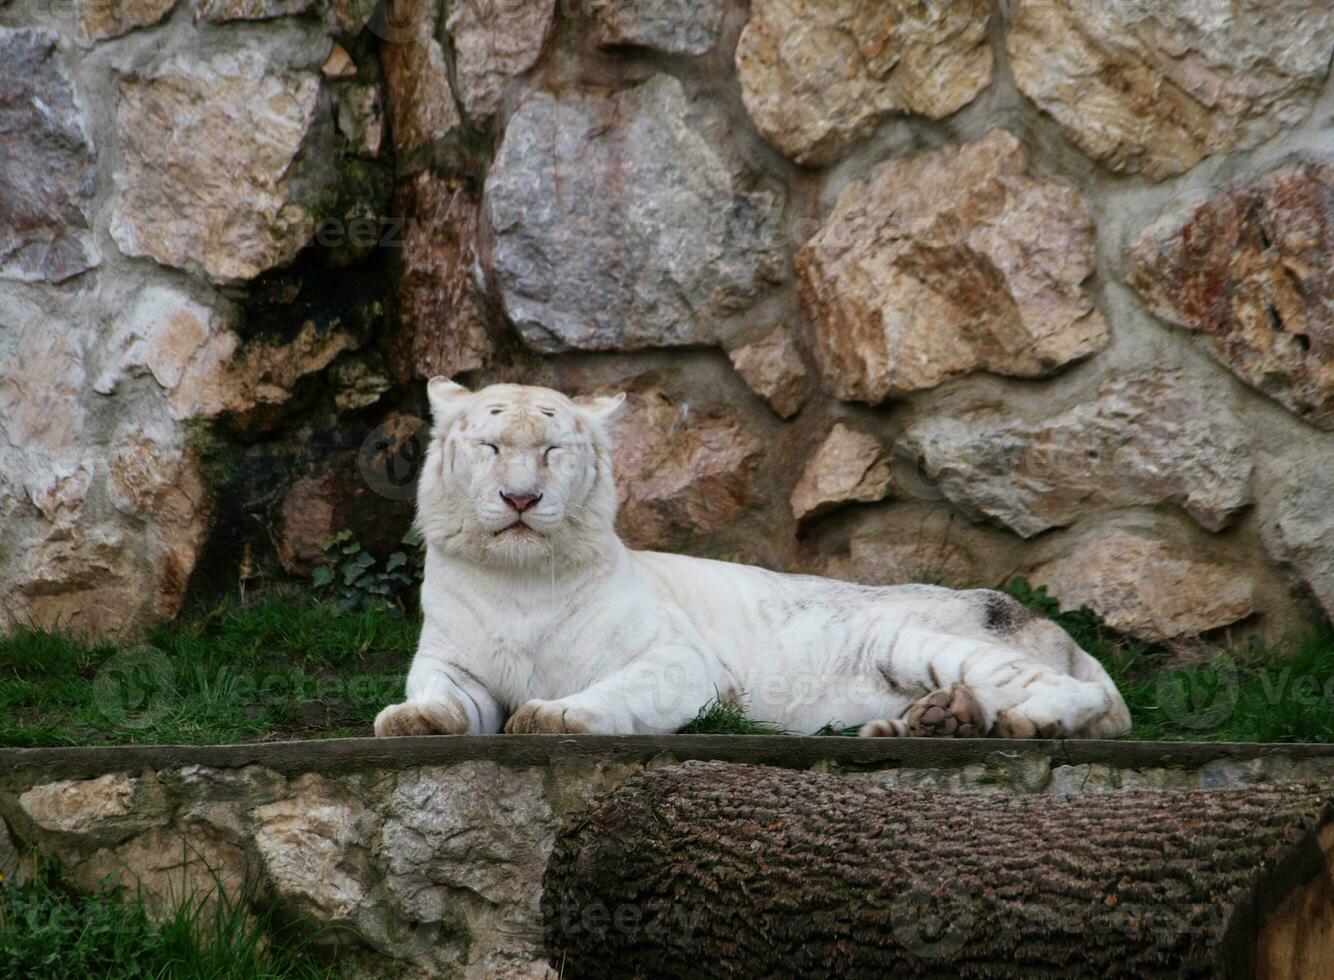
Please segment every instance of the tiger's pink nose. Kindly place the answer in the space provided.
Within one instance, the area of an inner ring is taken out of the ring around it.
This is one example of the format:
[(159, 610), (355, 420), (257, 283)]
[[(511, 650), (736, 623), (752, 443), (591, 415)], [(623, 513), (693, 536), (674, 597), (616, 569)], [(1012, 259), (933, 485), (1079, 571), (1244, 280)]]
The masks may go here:
[(515, 512), (522, 513), (534, 506), (541, 500), (543, 494), (513, 494), (501, 491), (502, 498)]

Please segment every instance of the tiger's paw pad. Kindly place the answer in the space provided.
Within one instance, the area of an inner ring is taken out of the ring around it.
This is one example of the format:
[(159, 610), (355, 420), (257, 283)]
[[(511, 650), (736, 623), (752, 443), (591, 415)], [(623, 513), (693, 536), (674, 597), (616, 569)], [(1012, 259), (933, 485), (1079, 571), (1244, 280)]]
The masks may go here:
[(963, 685), (956, 685), (947, 690), (943, 689), (932, 692), (919, 700), (910, 708), (905, 718), (908, 735), (916, 737), (976, 738), (987, 735), (985, 715), (981, 706), (968, 688)]

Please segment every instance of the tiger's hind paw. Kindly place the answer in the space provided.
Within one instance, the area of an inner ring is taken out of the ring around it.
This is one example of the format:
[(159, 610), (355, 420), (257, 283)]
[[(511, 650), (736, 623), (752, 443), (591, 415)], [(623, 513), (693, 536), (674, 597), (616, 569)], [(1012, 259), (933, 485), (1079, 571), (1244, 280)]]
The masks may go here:
[(912, 737), (938, 737), (969, 738), (984, 737), (987, 733), (985, 713), (975, 697), (966, 686), (959, 684), (947, 689), (939, 689), (918, 700), (908, 711), (905, 717), (907, 732)]

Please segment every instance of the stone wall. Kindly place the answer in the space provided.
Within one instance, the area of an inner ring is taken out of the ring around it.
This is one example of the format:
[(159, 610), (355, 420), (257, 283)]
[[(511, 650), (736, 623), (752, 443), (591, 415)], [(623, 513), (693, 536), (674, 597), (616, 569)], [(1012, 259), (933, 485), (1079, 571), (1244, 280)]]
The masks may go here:
[(623, 534), (634, 543), (867, 581), (989, 585), (1025, 573), (1072, 607), (1087, 604), (1129, 634), (1175, 643), (1223, 629), (1280, 636), (1334, 610), (1334, 13), (1327, 0), (1002, 0), (358, 0), (0, 0), (0, 571), (6, 619), (121, 634), (247, 580), (307, 574), (329, 532), (349, 526), (371, 549), (389, 549), (406, 527), (424, 378), (507, 379), (632, 394), (618, 455)]
[(369, 975), (439, 975), (483, 978), (545, 976), (539, 908), (542, 877), (560, 821), (642, 768), (707, 759), (818, 770), (891, 786), (941, 792), (1072, 794), (1132, 789), (1212, 789), (1253, 784), (1334, 784), (1334, 748), (1327, 746), (932, 740), (693, 736), (639, 737), (481, 736), (200, 747), (6, 750), (0, 758), (0, 874), (23, 877), (38, 855), (57, 857), (70, 880), (91, 889), (107, 878), (138, 888), (151, 904), (206, 898), (218, 887), (270, 901), (315, 944), (338, 946), (346, 960), (363, 962)]

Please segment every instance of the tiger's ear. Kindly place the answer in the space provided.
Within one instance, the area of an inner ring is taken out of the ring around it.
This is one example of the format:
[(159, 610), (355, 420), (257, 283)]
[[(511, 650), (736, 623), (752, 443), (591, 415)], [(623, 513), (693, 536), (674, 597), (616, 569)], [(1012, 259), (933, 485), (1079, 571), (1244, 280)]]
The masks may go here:
[(594, 421), (604, 426), (608, 426), (617, 420), (624, 412), (627, 406), (627, 396), (624, 391), (610, 396), (598, 396), (578, 401), (580, 408)]
[(432, 414), (434, 425), (438, 431), (443, 431), (460, 415), (466, 404), (467, 399), (472, 393), (464, 387), (441, 376), (431, 378), (427, 385), (427, 392)]

